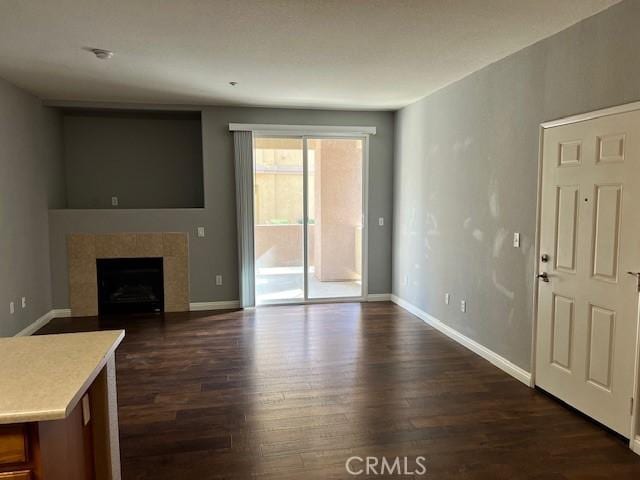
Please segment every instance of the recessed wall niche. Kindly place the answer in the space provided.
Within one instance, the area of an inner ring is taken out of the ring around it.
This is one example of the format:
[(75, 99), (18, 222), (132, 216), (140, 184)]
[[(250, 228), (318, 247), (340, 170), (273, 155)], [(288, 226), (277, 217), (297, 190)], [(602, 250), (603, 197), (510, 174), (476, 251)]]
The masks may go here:
[(201, 112), (189, 111), (155, 111), (62, 109), (67, 209), (139, 209), (162, 208), (204, 208), (204, 200)]

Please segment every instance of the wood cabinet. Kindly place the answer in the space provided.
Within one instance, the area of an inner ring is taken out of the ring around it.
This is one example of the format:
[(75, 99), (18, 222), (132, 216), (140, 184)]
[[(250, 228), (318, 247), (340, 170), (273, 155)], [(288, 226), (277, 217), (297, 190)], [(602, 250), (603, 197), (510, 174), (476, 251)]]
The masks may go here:
[(0, 480), (35, 480), (31, 474), (34, 471), (31, 450), (34, 447), (31, 445), (29, 432), (30, 428), (27, 424), (20, 424), (16, 425), (0, 425)]
[(115, 351), (124, 337), (124, 330), (0, 338), (0, 383), (2, 387), (0, 395), (0, 480), (117, 480), (121, 480), (117, 408)]
[(26, 427), (23, 425), (9, 425), (7, 426), (0, 426), (0, 468), (7, 465), (23, 463), (27, 462), (27, 442)]
[(94, 478), (94, 470), (91, 420), (85, 422), (81, 403), (79, 404), (66, 419), (60, 420), (8, 425), (0, 425), (0, 480), (90, 480)]
[(33, 478), (30, 471), (13, 471), (15, 472), (0, 473), (0, 480), (33, 480)]

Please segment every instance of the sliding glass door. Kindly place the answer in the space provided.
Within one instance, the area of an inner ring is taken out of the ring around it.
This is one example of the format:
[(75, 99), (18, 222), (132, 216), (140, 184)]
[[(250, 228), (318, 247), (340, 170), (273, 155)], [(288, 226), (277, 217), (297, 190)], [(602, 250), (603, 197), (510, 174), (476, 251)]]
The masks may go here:
[(306, 142), (307, 148), (308, 170), (307, 207), (308, 269), (307, 296), (312, 299), (325, 298), (358, 297), (362, 296), (363, 192), (362, 185), (363, 163), (363, 139), (332, 139), (310, 138)]
[(255, 279), (257, 304), (303, 302), (325, 299), (361, 298), (364, 292), (362, 281), (363, 276), (365, 229), (363, 224), (364, 212), (364, 183), (366, 139), (362, 137), (334, 138), (312, 137), (282, 137), (256, 136), (255, 141), (254, 194)]
[(301, 300), (305, 299), (304, 280), (304, 182), (303, 138), (265, 138), (259, 137), (255, 139), (254, 172), (254, 204), (255, 278), (256, 304)]

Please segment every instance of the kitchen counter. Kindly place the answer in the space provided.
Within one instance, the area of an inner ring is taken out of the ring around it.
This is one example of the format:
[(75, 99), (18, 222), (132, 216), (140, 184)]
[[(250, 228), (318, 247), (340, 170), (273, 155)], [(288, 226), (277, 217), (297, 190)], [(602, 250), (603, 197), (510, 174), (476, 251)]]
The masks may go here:
[(54, 420), (66, 418), (107, 362), (124, 337), (124, 330), (21, 337), (0, 338), (0, 424)]
[(0, 338), (0, 478), (39, 480), (117, 480), (121, 479), (117, 403), (115, 351), (124, 338), (125, 331), (107, 331), (21, 337)]

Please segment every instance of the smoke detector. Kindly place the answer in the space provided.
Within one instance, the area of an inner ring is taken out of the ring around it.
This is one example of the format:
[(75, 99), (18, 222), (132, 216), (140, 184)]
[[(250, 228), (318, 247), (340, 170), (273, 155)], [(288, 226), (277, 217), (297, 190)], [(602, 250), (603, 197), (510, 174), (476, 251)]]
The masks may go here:
[(89, 48), (91, 49), (87, 49), (94, 54), (98, 59), (105, 60), (112, 58), (114, 54), (113, 52), (108, 50), (97, 48)]

